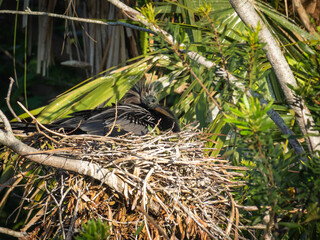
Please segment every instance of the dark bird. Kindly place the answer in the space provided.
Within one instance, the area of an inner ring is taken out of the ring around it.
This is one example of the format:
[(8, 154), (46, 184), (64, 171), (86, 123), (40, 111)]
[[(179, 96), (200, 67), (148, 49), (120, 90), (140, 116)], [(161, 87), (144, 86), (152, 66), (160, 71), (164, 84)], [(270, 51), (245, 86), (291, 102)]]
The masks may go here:
[(52, 124), (46, 125), (48, 128), (56, 130), (63, 128), (65, 132), (71, 132), (74, 134), (81, 134), (117, 136), (125, 134), (130, 132), (136, 135), (144, 135), (148, 133), (150, 128), (152, 129), (158, 127), (160, 131), (172, 130), (174, 132), (179, 132), (180, 128), (177, 120), (171, 111), (164, 107), (160, 106), (157, 99), (152, 84), (137, 83), (133, 88), (129, 90), (121, 100), (119, 105), (114, 105), (110, 107), (98, 108), (91, 110), (80, 111), (73, 113), (67, 118), (56, 120)]

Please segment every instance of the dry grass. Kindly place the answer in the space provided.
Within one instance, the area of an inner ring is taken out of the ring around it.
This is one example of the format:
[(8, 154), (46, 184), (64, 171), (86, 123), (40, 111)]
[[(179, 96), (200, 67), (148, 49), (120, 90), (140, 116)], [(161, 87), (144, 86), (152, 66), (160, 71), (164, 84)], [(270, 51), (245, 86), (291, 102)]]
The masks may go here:
[[(20, 205), (13, 214), (16, 218), (20, 211), (28, 211), (22, 231), (33, 232), (33, 236), (44, 239), (60, 236), (69, 239), (76, 234), (82, 223), (93, 218), (108, 221), (111, 227), (111, 239), (134, 239), (139, 232), (137, 239), (174, 239), (186, 239), (237, 238), (240, 224), (237, 206), (231, 194), (233, 188), (243, 184), (241, 180), (243, 168), (231, 166), (226, 160), (206, 157), (212, 149), (206, 149), (205, 140), (201, 132), (193, 129), (176, 134), (168, 133), (161, 135), (151, 134), (141, 137), (127, 135), (119, 138), (74, 136), (63, 138), (54, 135), (49, 139), (41, 134), (25, 138), (24, 142), (43, 150), (51, 151), (53, 155), (76, 159), (82, 161), (99, 163), (101, 167), (109, 169), (122, 179), (125, 184), (124, 193), (118, 193), (91, 178), (59, 169), (50, 168), (34, 164), (20, 157), (13, 162), (15, 166), (15, 176), (10, 179), (12, 187), (16, 182), (15, 188), (22, 187), (24, 192), (21, 198)], [(9, 164), (10, 155), (6, 155), (4, 163)]]

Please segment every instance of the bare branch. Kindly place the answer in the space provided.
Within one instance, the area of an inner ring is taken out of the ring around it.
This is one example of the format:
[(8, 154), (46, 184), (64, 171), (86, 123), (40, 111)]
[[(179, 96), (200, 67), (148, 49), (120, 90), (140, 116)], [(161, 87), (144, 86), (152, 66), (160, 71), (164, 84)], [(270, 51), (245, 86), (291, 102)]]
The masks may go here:
[[(67, 137), (67, 135), (58, 133), (58, 132), (53, 131), (49, 129), (42, 124), (23, 106), (23, 104), (18, 101), (19, 102), (17, 102), (20, 107), (31, 117), (37, 126), (39, 125), (40, 126), (47, 131), (53, 134), (63, 137)], [(49, 138), (51, 137), (46, 136)]]
[(225, 232), (226, 236), (228, 236), (229, 238), (230, 232), (232, 228), (233, 223), (235, 214), (235, 202), (231, 193), (229, 191), (228, 193), (231, 203), (231, 212), (229, 220), (228, 225)]
[(90, 23), (108, 26), (122, 26), (138, 30), (138, 31), (142, 31), (154, 34), (154, 32), (148, 29), (137, 26), (130, 24), (118, 21), (119, 22), (106, 22), (98, 20), (94, 20), (86, 18), (73, 17), (54, 13), (31, 11), (28, 7), (25, 11), (5, 10), (0, 10), (0, 14), (12, 14), (27, 15), (42, 16), (46, 16), (68, 20), (80, 22)]
[[(152, 240), (148, 225), (148, 220), (147, 215), (149, 215), (145, 212), (146, 210), (146, 202), (148, 198), (147, 195), (147, 183), (150, 177), (154, 171), (154, 168), (151, 168), (146, 177), (144, 181), (143, 187), (143, 191), (142, 206), (143, 204), (142, 209), (144, 212), (144, 218), (146, 230), (150, 240), (151, 238)], [(167, 237), (166, 239), (168, 239)]]
[[(2, 121), (4, 125), (4, 130), (10, 134), (14, 135), (12, 133), (12, 129), (10, 123), (2, 111), (0, 109), (0, 118)], [(0, 135), (3, 132), (0, 128)]]
[(147, 19), (139, 12), (132, 8), (128, 6), (122, 2), (118, 0), (108, 0), (108, 1), (116, 6), (120, 9), (121, 9), (129, 15), (128, 17), (143, 24), (148, 27), (155, 33), (161, 33), (161, 34), (166, 36), (173, 45), (177, 43), (176, 42), (173, 37), (173, 36), (168, 33), (165, 31), (159, 28), (158, 28), (151, 23), (147, 21)]

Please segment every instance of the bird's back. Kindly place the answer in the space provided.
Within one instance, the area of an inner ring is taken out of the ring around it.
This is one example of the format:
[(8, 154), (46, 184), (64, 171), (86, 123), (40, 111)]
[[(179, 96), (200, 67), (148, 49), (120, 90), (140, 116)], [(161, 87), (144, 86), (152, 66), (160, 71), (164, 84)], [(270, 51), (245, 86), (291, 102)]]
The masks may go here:
[(54, 125), (58, 125), (61, 127), (69, 129), (72, 128), (77, 129), (77, 128), (86, 133), (92, 135), (104, 135), (115, 136), (122, 135), (126, 133), (131, 132), (137, 135), (145, 135), (148, 131), (148, 127), (153, 127), (157, 124), (155, 122), (156, 120), (154, 116), (152, 116), (151, 112), (144, 108), (138, 105), (132, 104), (124, 104), (122, 105), (116, 105), (112, 107), (108, 107), (99, 109), (81, 111), (73, 113), (70, 117), (63, 119), (58, 120), (52, 123)]

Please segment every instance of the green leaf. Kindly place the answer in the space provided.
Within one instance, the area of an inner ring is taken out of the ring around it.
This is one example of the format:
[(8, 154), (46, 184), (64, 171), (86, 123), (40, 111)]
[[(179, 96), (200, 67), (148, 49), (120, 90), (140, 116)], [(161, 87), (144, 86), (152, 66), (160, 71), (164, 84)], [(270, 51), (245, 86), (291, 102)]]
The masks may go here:
[(144, 220), (142, 223), (138, 228), (134, 234), (136, 236), (138, 236), (141, 232), (143, 229), (145, 225), (145, 224)]
[(298, 228), (302, 226), (298, 223), (290, 222), (283, 222), (281, 221), (278, 223), (280, 227), (281, 226), (291, 228)]
[(254, 133), (251, 131), (240, 131), (240, 134), (244, 136), (251, 135)]
[(98, 78), (92, 81), (84, 81), (84, 84), (72, 90), (67, 92), (45, 107), (38, 117), (39, 122), (47, 123), (57, 118), (60, 118), (76, 111), (92, 109), (107, 101), (109, 105), (122, 97), (137, 81), (141, 79), (148, 66), (146, 62), (152, 57), (148, 57), (128, 67), (125, 67), (124, 71), (120, 69), (115, 71), (110, 74)]

